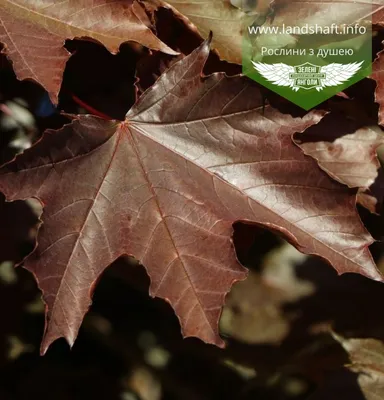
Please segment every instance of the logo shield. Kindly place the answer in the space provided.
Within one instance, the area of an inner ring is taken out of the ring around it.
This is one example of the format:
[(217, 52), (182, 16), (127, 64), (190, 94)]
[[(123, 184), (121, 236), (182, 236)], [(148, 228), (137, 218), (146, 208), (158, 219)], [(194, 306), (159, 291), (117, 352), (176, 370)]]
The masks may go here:
[(326, 74), (321, 72), (321, 67), (308, 62), (294, 67), (294, 72), (289, 74), (289, 78), (294, 80), (294, 87), (303, 89), (308, 90), (321, 86), (321, 79), (326, 79)]

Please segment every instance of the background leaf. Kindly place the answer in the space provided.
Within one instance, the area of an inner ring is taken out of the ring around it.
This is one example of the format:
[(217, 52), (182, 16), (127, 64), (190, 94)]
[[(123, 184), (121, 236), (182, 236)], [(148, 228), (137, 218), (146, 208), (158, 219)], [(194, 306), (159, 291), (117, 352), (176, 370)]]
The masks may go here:
[(125, 1), (97, 0), (68, 0), (57, 2), (49, 0), (0, 0), (0, 41), (6, 45), (4, 51), (13, 62), (15, 73), (19, 79), (32, 79), (39, 83), (48, 91), (53, 102), (57, 104), (57, 98), (61, 83), (65, 65), (69, 57), (69, 53), (63, 46), (66, 39), (81, 38), (87, 38), (103, 44), (110, 51), (116, 54), (121, 43), (131, 40), (153, 49), (175, 54), (175, 52), (159, 40), (150, 29), (150, 22), (144, 10), (136, 0)]

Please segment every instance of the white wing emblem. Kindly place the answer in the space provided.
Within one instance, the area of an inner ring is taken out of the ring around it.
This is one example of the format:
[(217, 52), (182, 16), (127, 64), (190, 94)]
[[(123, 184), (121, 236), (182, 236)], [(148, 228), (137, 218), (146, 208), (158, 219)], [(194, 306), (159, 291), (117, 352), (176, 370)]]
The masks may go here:
[(333, 63), (326, 66), (321, 67), (320, 73), (325, 73), (325, 79), (321, 79), (321, 86), (315, 88), (319, 91), (328, 86), (337, 86), (343, 83), (352, 77), (360, 69), (363, 61), (358, 63), (356, 62), (347, 64)]
[(296, 84), (296, 79), (290, 75), (296, 73), (295, 66), (291, 66), (283, 63), (269, 64), (251, 61), (256, 71), (260, 73), (266, 80), (278, 86), (287, 86), (292, 88), (292, 90), (297, 91), (301, 88), (308, 89), (314, 88), (318, 91), (322, 91), (325, 87), (334, 86), (338, 86), (342, 84), (352, 77), (361, 67), (364, 61), (346, 64), (332, 63), (326, 66), (316, 66), (312, 64), (314, 67), (318, 67), (318, 73), (313, 75), (317, 75), (317, 84), (307, 87), (303, 87)]
[(268, 64), (257, 62), (252, 61), (254, 68), (266, 79), (276, 85), (281, 86), (287, 86), (291, 87), (295, 91), (299, 90), (299, 87), (295, 87), (294, 80), (290, 78), (290, 73), (294, 73), (295, 71), (294, 67), (283, 63), (272, 64)]

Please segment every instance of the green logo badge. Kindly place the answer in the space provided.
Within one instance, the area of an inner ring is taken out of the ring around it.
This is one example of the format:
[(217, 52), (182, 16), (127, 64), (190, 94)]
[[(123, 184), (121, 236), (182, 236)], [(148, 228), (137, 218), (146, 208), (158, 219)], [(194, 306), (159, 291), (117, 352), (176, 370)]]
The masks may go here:
[(287, 26), (283, 24), (276, 26), (266, 23), (262, 25), (251, 24), (244, 27), (243, 56), (243, 73), (268, 88), (307, 110), (317, 105), (371, 74), (372, 60), (371, 62), (372, 46), (371, 22), (365, 19), (350, 25), (333, 23), (329, 26), (303, 24), (296, 26)]
[(267, 80), (278, 86), (290, 86), (295, 92), (302, 88), (307, 90), (314, 89), (319, 91), (329, 86), (339, 86), (350, 79), (361, 67), (364, 61), (346, 64), (332, 63), (326, 66), (315, 65), (308, 62), (297, 66), (291, 66), (283, 63), (273, 64), (257, 63), (252, 61), (255, 69)]

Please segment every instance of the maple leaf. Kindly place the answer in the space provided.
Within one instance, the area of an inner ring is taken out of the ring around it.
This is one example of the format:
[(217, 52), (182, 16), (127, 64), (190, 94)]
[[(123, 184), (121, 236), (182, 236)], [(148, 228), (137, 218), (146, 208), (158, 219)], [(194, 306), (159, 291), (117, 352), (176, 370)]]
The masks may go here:
[(373, 71), (371, 77), (376, 81), (375, 100), (379, 105), (379, 124), (384, 126), (384, 58), (383, 53), (384, 55), (384, 50), (379, 52), (372, 66)]
[(350, 24), (363, 21), (364, 19), (372, 17), (376, 22), (380, 15), (383, 9), (383, 4), (381, 0), (348, 0), (341, 2), (336, 2), (333, 0), (327, 0), (323, 1), (317, 0), (274, 0), (272, 7), (274, 11), (273, 20), (273, 25), (278, 26), (282, 26), (282, 24), (296, 26), (302, 26), (315, 20), (318, 26), (331, 26), (332, 22), (338, 25), (346, 24)]
[(346, 394), (346, 398), (351, 399), (381, 400), (384, 389), (384, 344), (381, 340), (368, 338), (344, 338), (338, 335), (334, 334), (335, 339), (340, 343), (349, 356), (351, 362), (341, 370), (337, 371), (325, 384), (323, 388), (310, 397), (310, 400), (331, 399), (339, 399), (341, 392)]
[(366, 399), (369, 400), (378, 399), (383, 397), (377, 393), (383, 393), (384, 389), (384, 344), (382, 341), (374, 339), (348, 339), (338, 338), (343, 347), (348, 353), (352, 363), (352, 364), (347, 367), (352, 371), (359, 374), (358, 379), (358, 383)]
[(372, 23), (378, 25), (383, 26), (384, 24), (384, 5), (383, 5), (378, 9), (376, 10), (372, 16)]
[[(221, 0), (198, 0), (193, 2), (186, 0), (167, 0), (166, 2), (161, 0), (143, 0), (146, 7), (152, 11), (159, 7), (171, 8), (178, 18), (182, 20), (191, 30), (196, 31), (203, 37), (207, 37), (212, 30), (213, 38), (212, 46), (219, 53), (220, 57), (230, 62), (241, 64), (242, 60), (242, 41), (243, 27), (246, 26), (246, 20), (250, 24), (255, 19), (255, 15), (249, 15), (239, 8), (233, 6), (229, 1)], [(259, 2), (264, 5), (261, 10), (256, 10), (261, 14), (269, 9), (269, 2), (263, 1)]]
[[(384, 134), (380, 127), (375, 125), (361, 126), (360, 121), (356, 122), (336, 114), (331, 114), (323, 119), (319, 125), (309, 128), (305, 133), (295, 137), (295, 143), (308, 155), (314, 158), (322, 169), (334, 179), (351, 188), (358, 188), (357, 202), (375, 214), (382, 201), (382, 184), (378, 186), (379, 172), (381, 166), (377, 154), (378, 148), (384, 144)], [(364, 118), (363, 114), (360, 118)]]
[(380, 128), (375, 126), (371, 126), (358, 129), (353, 133), (342, 136), (338, 138), (333, 142), (323, 141), (299, 143), (304, 152), (317, 160), (320, 167), (336, 180), (352, 188), (361, 188), (366, 189), (373, 184), (378, 174), (377, 170), (380, 166), (376, 151), (378, 147), (384, 144), (384, 134)]
[[(377, 0), (373, 2), (349, 0), (342, 2), (312, 0), (308, 1), (276, 0), (272, 1), (262, 0), (257, 2), (237, 0), (215, 0), (211, 1), (201, 0), (191, 2), (187, 0), (143, 0), (147, 7), (152, 11), (158, 7), (170, 7), (183, 22), (193, 30), (198, 32), (202, 37), (207, 37), (211, 30), (213, 34), (213, 46), (222, 58), (230, 62), (237, 63), (242, 63), (242, 43), (245, 28), (251, 24), (280, 26), (303, 26), (307, 24), (312, 24), (315, 20), (317, 25), (329, 26), (333, 23), (339, 25), (352, 23), (371, 16), (375, 22), (379, 19), (383, 8), (382, 3)], [(251, 40), (257, 53), (260, 53), (262, 47), (271, 43), (280, 47), (295, 45), (298, 39), (297, 35), (283, 34), (262, 33)], [(342, 34), (337, 38), (332, 34), (332, 40), (343, 40)], [(317, 45), (321, 44), (318, 37)]]
[(279, 246), (268, 253), (264, 258), (260, 266), (262, 272), (250, 271), (248, 278), (234, 287), (229, 294), (220, 323), (221, 331), (239, 341), (251, 344), (280, 344), (290, 331), (290, 326), (297, 316), (287, 315), (283, 311), (285, 306), (311, 294), (315, 291), (314, 286), (311, 282), (296, 277), (296, 266), (308, 257), (299, 252), (292, 246), (286, 242), (282, 242)]
[(13, 63), (15, 73), (19, 79), (32, 79), (39, 83), (48, 91), (53, 102), (56, 103), (66, 62), (70, 55), (63, 46), (66, 39), (80, 38), (93, 40), (103, 44), (111, 53), (116, 53), (123, 42), (134, 41), (153, 49), (163, 51), (169, 54), (177, 54), (157, 38), (150, 29), (150, 23), (145, 11), (136, 0), (130, 1), (121, 0), (117, 1), (107, 0), (67, 0), (63, 1), (49, 0), (0, 0), (0, 42), (4, 43), (7, 47), (3, 50)]
[(145, 267), (151, 280), (150, 294), (168, 300), (178, 316), (184, 336), (196, 336), (208, 343), (223, 345), (217, 326), (225, 296), (234, 282), (246, 278), (245, 269), (237, 262), (231, 239), (233, 222), (241, 220), (256, 223), (282, 233), (302, 252), (316, 254), (329, 261), (339, 273), (356, 272), (377, 280), (382, 279), (367, 248), (373, 240), (362, 224), (355, 209), (355, 196), (328, 176), (291, 141), (293, 133), (302, 131), (322, 118), (323, 112), (314, 110), (300, 119), (281, 113), (264, 103), (258, 85), (244, 76), (228, 77), (220, 72), (203, 78), (202, 71), (209, 53), (209, 40), (191, 54), (175, 64), (148, 89), (128, 113), (124, 122), (102, 120), (96, 117), (80, 116), (57, 132), (47, 131), (37, 144), (0, 169), (0, 189), (10, 201), (33, 197), (39, 199), (44, 208), (37, 247), (24, 264), (36, 277), (47, 307), (46, 326), (42, 347), (42, 354), (55, 339), (64, 337), (73, 345), (82, 320), (91, 303), (91, 296), (97, 281), (105, 268), (121, 255), (132, 255)]
[[(272, 11), (263, 25), (266, 30), (252, 39), (255, 52), (255, 59), (261, 60), (263, 58), (261, 54), (263, 45), (269, 47), (271, 43), (275, 43), (279, 48), (296, 46), (298, 42), (303, 41), (302, 46), (309, 40), (311, 45), (317, 48), (321, 46), (334, 47), (340, 47), (336, 42), (347, 40), (348, 35), (315, 35), (316, 38), (314, 43), (313, 35), (282, 33), (281, 30), (278, 34), (266, 31), (270, 25), (273, 29), (285, 27), (303, 27), (308, 26), (329, 27), (334, 24), (340, 26), (358, 23), (362, 25), (370, 26), (370, 19), (378, 19), (383, 7), (381, 0), (365, 1), (367, 0), (347, 0), (339, 2), (332, 0), (321, 1), (317, 0), (274, 0), (271, 5)], [(356, 46), (360, 45), (356, 35)]]

